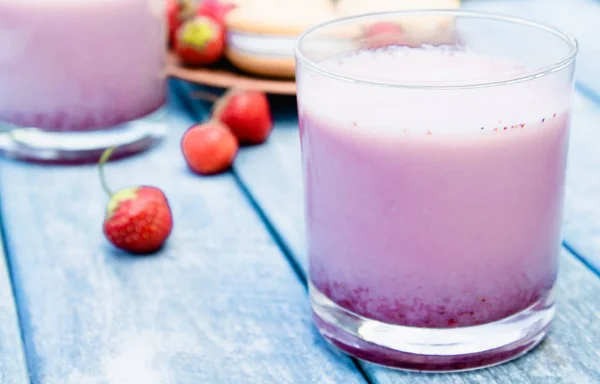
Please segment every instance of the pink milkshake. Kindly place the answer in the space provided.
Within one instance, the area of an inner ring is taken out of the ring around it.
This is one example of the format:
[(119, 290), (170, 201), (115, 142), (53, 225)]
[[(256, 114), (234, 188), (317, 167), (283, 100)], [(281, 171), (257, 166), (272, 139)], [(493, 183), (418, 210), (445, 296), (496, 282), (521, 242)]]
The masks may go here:
[(569, 69), (537, 77), (538, 64), (480, 52), (469, 48), (424, 46), (417, 48), (395, 45), (373, 49), (354, 49), (319, 59), (309, 66), (301, 61), (297, 73), (300, 128), (305, 183), (310, 285), (316, 324), (328, 341), (359, 358), (401, 368), (425, 370), (455, 370), (495, 364), (525, 352), (544, 338), (553, 313), (552, 289), (557, 275), (573, 74)]
[[(337, 100), (340, 109), (316, 100), (301, 102), (301, 135), (305, 158), (308, 230), (310, 234), (310, 277), (315, 287), (338, 304), (358, 314), (388, 323), (421, 327), (451, 327), (475, 325), (499, 320), (525, 309), (548, 293), (556, 278), (568, 128), (568, 104), (535, 104), (535, 96), (542, 86), (526, 84), (503, 92), (455, 91), (456, 102), (446, 101), (447, 95), (432, 93), (417, 102), (399, 94), (390, 98), (377, 91), (359, 97), (369, 100), (371, 111), (350, 121), (345, 110), (352, 100)], [(403, 81), (416, 80), (421, 77), (433, 80), (429, 66), (440, 67), (433, 76), (469, 79), (487, 73), (512, 73), (520, 70), (518, 65), (471, 54), (398, 48), (369, 51), (329, 60), (322, 66), (350, 73), (359, 73), (367, 66), (378, 75)], [(321, 78), (304, 78), (301, 87), (321, 87), (322, 93), (350, 99), (357, 95), (329, 90)], [(472, 109), (467, 117), (460, 104)]]
[(164, 0), (1, 0), (0, 5), (0, 120), (23, 126), (31, 126), (54, 131), (88, 130), (113, 126), (145, 115), (157, 109), (165, 102), (166, 94), (164, 70), (165, 55), (164, 24)]

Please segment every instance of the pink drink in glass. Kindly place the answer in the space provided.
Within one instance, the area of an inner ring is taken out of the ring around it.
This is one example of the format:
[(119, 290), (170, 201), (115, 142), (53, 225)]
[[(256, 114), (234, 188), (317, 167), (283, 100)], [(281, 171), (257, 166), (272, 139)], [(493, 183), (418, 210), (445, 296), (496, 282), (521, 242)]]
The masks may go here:
[[(310, 287), (316, 326), (328, 341), (356, 357), (397, 368), (438, 371), (468, 369), (495, 364), (516, 357), (539, 343), (545, 336), (554, 313), (553, 289), (557, 276), (572, 89), (572, 48), (567, 43), (555, 55), (566, 62), (541, 75), (540, 63), (518, 59), (520, 54), (494, 54), (494, 50), (455, 46), (391, 46), (367, 49), (339, 44), (352, 21), (345, 20), (337, 31), (334, 23), (309, 31), (298, 43), (297, 52), (303, 52), (297, 66), (298, 102), (305, 185)], [(328, 55), (323, 42), (331, 27), (331, 46), (341, 45), (340, 53)], [(482, 17), (459, 13), (465, 19)]]
[[(377, 91), (369, 95), (373, 115), (345, 122), (343, 109), (322, 111), (310, 101), (302, 105), (301, 122), (302, 145), (307, 157), (305, 164), (308, 206), (307, 217), (310, 236), (311, 280), (317, 289), (342, 306), (358, 314), (388, 323), (421, 327), (450, 327), (476, 325), (499, 320), (525, 309), (546, 295), (553, 285), (556, 277), (568, 132), (568, 112), (565, 105), (533, 105), (537, 90), (525, 85), (510, 90), (511, 95), (478, 93), (458, 92), (455, 97), (474, 110), (466, 118), (451, 105), (439, 106), (435, 93), (418, 105), (410, 100), (380, 98)], [(439, 52), (407, 50), (408, 54), (390, 49), (364, 52), (349, 57), (332, 59), (323, 66), (358, 74), (366, 65), (387, 78), (409, 73), (412, 79), (428, 75), (431, 63), (442, 68), (436, 75), (442, 77), (468, 77), (480, 73), (518, 70), (518, 66), (469, 54), (446, 54)], [(483, 125), (484, 115), (513, 102), (520, 106)], [(321, 78), (314, 85), (308, 77), (302, 87), (319, 87), (324, 94), (331, 94)], [(404, 123), (395, 128), (379, 128), (376, 122), (397, 121), (400, 114)], [(456, 133), (463, 128), (472, 132)]]
[(164, 68), (165, 60), (164, 0), (2, 0), (0, 4), (0, 121), (55, 131), (89, 130), (109, 127), (141, 117), (157, 109), (164, 104), (166, 97)]

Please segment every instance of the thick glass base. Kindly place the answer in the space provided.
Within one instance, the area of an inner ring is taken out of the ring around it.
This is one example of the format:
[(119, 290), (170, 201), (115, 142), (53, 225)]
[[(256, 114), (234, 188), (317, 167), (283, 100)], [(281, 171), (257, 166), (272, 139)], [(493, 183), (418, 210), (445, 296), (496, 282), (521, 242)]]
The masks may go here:
[(393, 325), (366, 318), (346, 310), (332, 301), (310, 284), (309, 288), (314, 320), (317, 328), (327, 341), (344, 352), (362, 360), (393, 368), (416, 371), (430, 371), (435, 372), (472, 370), (502, 363), (523, 355), (541, 342), (547, 334), (555, 312), (554, 299), (551, 292), (529, 308), (508, 318), (492, 323), (467, 327), (445, 328), (424, 328)]
[(86, 131), (59, 132), (42, 130), (34, 127), (20, 127), (0, 122), (0, 150), (5, 156), (21, 160), (48, 163), (71, 164), (97, 162), (106, 148), (118, 147), (111, 159), (120, 158), (144, 151), (160, 141), (166, 133), (166, 109), (164, 107), (144, 117), (111, 128)]

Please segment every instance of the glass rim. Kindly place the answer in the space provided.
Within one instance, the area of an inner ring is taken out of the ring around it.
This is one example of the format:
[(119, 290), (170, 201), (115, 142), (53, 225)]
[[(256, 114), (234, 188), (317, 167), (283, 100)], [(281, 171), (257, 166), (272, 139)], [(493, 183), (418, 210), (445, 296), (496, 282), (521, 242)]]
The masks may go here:
[[(577, 39), (562, 32), (557, 28), (547, 24), (518, 17), (496, 13), (491, 13), (467, 10), (430, 9), (432, 10), (416, 10), (376, 12), (340, 18), (317, 24), (307, 29), (299, 35), (294, 44), (294, 51), (296, 62), (300, 62), (312, 70), (325, 76), (343, 81), (366, 85), (393, 88), (418, 89), (461, 89), (491, 87), (512, 84), (531, 80), (546, 76), (561, 70), (574, 62), (579, 50)], [(405, 16), (428, 15), (442, 15), (507, 22), (512, 24), (530, 27), (552, 34), (567, 43), (570, 49), (565, 57), (551, 64), (540, 67), (525, 75), (517, 76), (503, 80), (456, 83), (443, 85), (435, 84), (404, 84), (360, 79), (352, 76), (342, 75), (333, 71), (324, 69), (319, 63), (307, 57), (302, 51), (300, 46), (305, 39), (315, 32), (338, 24), (343, 25), (355, 21), (386, 16), (401, 17)]]

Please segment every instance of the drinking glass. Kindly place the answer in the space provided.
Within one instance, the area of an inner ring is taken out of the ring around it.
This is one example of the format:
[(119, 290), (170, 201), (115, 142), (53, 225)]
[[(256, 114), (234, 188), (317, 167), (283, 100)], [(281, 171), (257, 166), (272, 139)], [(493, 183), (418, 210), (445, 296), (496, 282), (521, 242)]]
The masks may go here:
[(577, 41), (550, 27), (511, 17), (462, 11), (408, 11), (365, 15), (332, 21), (309, 29), (296, 42), (298, 102), (306, 203), (310, 295), (315, 325), (329, 343), (360, 359), (400, 369), (434, 371), (466, 370), (501, 363), (530, 351), (547, 335), (555, 311), (554, 290), (557, 274), (574, 66), (577, 49)]
[(108, 147), (117, 146), (119, 155), (128, 154), (146, 149), (164, 135), (165, 127), (161, 118), (166, 97), (165, 67), (166, 57), (166, 42), (164, 0), (2, 0), (0, 6), (0, 147), (6, 155), (15, 157), (42, 161), (65, 162), (94, 160)]

